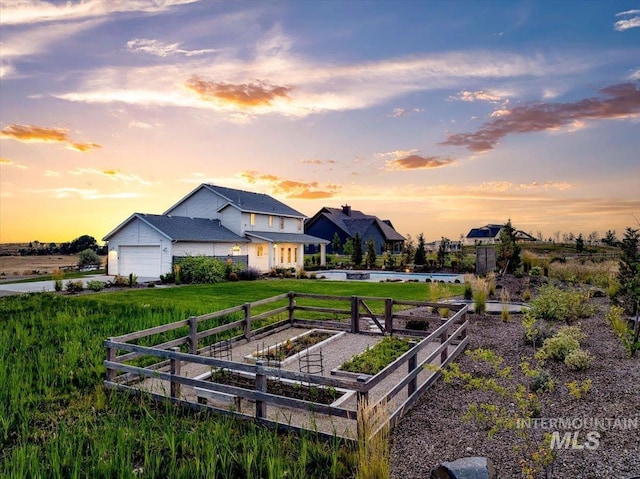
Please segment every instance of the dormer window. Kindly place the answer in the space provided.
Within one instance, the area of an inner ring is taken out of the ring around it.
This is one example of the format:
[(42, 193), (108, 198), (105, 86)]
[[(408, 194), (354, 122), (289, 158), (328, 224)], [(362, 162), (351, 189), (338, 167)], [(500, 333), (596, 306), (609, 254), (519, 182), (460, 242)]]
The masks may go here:
[(250, 213), (250, 224), (253, 226), (255, 226), (256, 222), (256, 217), (255, 213)]

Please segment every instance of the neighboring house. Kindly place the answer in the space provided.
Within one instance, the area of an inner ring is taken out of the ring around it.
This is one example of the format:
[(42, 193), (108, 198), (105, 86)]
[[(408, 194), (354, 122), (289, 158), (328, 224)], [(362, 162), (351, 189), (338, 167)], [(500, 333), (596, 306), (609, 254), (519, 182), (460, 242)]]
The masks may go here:
[[(375, 216), (365, 214), (360, 211), (353, 210), (350, 206), (346, 205), (341, 208), (334, 208), (324, 207), (313, 216), (305, 225), (305, 232), (316, 237), (322, 238), (328, 241), (327, 252), (332, 254), (341, 252), (334, 252), (331, 243), (336, 232), (340, 238), (342, 247), (348, 239), (355, 239), (356, 233), (358, 233), (363, 243), (363, 253), (370, 238), (374, 240), (376, 253), (380, 254), (389, 251), (396, 253), (401, 253), (403, 249), (405, 238), (396, 232), (389, 220), (381, 220)], [(318, 248), (313, 245), (308, 245), (307, 253), (316, 253)]]
[(108, 275), (126, 275), (133, 273), (139, 276), (156, 277), (171, 272), (174, 259), (182, 257), (201, 255), (216, 257), (222, 260), (231, 260), (262, 272), (266, 272), (276, 267), (301, 269), (304, 264), (304, 244), (319, 245), (324, 262), (325, 240), (303, 233), (306, 216), (268, 195), (207, 184), (202, 184), (161, 215), (135, 213), (104, 237), (103, 241), (108, 241)]
[(499, 243), (499, 236), (503, 225), (490, 224), (482, 227), (471, 229), (465, 238), (465, 245), (494, 244)]

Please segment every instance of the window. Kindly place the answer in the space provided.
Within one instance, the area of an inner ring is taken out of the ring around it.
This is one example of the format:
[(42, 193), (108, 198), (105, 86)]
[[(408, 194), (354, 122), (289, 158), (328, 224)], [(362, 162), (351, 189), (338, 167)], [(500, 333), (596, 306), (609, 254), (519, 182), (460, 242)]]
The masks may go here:
[(256, 223), (256, 218), (255, 213), (250, 213), (250, 223), (253, 227)]
[(270, 215), (268, 219), (268, 223), (269, 227), (273, 227), (274, 217)]
[(297, 222), (297, 227), (298, 231), (301, 231), (302, 229), (302, 219), (298, 219)]
[(296, 246), (294, 249), (294, 262), (297, 263), (298, 261), (298, 249)]
[(284, 248), (281, 248), (280, 253), (280, 263), (284, 263)]
[(290, 263), (291, 263), (292, 255), (292, 251), (290, 247), (289, 246), (287, 253), (287, 262)]
[(258, 245), (257, 247), (256, 256), (260, 257), (264, 255), (263, 245)]
[(280, 217), (280, 229), (283, 230), (285, 226), (285, 219), (284, 217)]

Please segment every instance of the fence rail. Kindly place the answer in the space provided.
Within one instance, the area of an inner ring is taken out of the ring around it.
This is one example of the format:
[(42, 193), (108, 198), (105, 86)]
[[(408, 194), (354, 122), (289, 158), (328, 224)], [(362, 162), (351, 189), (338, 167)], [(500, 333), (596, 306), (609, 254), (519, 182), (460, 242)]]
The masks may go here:
[[(463, 304), (446, 304), (373, 297), (347, 297), (290, 292), (269, 298), (104, 340), (106, 352), (106, 387), (131, 392), (133, 383), (151, 379), (168, 382), (170, 387), (161, 397), (180, 402), (182, 385), (229, 395), (255, 402), (254, 419), (267, 422), (267, 407), (283, 407), (323, 414), (352, 420), (356, 420), (357, 410), (335, 405), (329, 405), (267, 393), (267, 377), (274, 377), (318, 387), (338, 388), (355, 392), (358, 400), (369, 400), (370, 392), (401, 367), (407, 368), (400, 380), (384, 391), (379, 400), (386, 404), (406, 388), (407, 396), (389, 415), (391, 424), (395, 425), (416, 400), (440, 375), (433, 371), (425, 382), (418, 384), (418, 377), (430, 364), (434, 367), (444, 366), (454, 359), (467, 345), (467, 306)], [(384, 335), (401, 334), (415, 337), (416, 344), (377, 374), (349, 377), (320, 375), (269, 367), (262, 361), (250, 364), (203, 355), (209, 348), (200, 346), (200, 340), (238, 329), (241, 333), (227, 340), (230, 344), (259, 338), (293, 326), (312, 328), (319, 327), (352, 333), (371, 334), (360, 330), (361, 319), (372, 319)], [(180, 373), (187, 364), (197, 364), (249, 374), (256, 378), (252, 389), (188, 377)], [(450, 319), (443, 319), (403, 313), (406, 306), (414, 307), (447, 308), (455, 313)], [(416, 331), (397, 327), (397, 320), (410, 318), (439, 323), (432, 332)], [(186, 327), (190, 333), (184, 336), (150, 346), (131, 343), (143, 339), (152, 343), (150, 337)], [(348, 322), (299, 318), (297, 312), (350, 315)], [(296, 299), (349, 302), (349, 310), (323, 306), (297, 305)], [(239, 314), (243, 314), (243, 319), (232, 321), (198, 332), (198, 325), (202, 322)], [(287, 318), (255, 329), (255, 322), (287, 313)], [(152, 366), (125, 364), (142, 357), (158, 358)], [(254, 308), (284, 301), (288, 304), (252, 315)], [(439, 343), (438, 347), (419, 362), (418, 357), (431, 343)], [(207, 404), (210, 409), (228, 414), (230, 412)], [(301, 429), (293, 425), (293, 431)]]

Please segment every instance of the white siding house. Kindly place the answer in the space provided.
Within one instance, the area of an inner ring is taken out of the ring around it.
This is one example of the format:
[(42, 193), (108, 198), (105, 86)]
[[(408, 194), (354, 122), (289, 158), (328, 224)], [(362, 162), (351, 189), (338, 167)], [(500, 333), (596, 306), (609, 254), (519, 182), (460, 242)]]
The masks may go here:
[(274, 268), (304, 268), (304, 244), (320, 244), (323, 252), (328, 241), (304, 234), (304, 215), (267, 195), (211, 185), (203, 184), (190, 193), (162, 215), (134, 214), (105, 236), (104, 240), (108, 242), (108, 275), (126, 275), (133, 273), (141, 277), (156, 277), (171, 272), (174, 259), (178, 257), (201, 255), (226, 258), (245, 263), (247, 267), (266, 272)]

